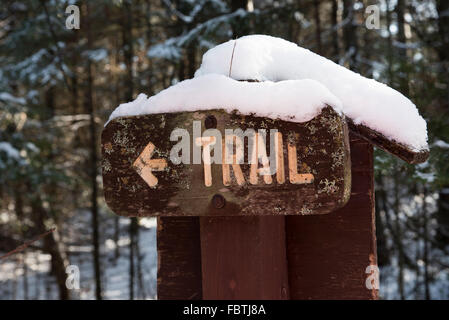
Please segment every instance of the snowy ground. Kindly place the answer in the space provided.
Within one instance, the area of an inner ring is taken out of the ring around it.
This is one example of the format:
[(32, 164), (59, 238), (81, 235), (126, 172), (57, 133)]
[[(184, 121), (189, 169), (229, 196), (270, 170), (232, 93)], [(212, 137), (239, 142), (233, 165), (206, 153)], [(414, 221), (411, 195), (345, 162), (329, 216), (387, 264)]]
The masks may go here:
[[(58, 299), (58, 292), (54, 277), (49, 275), (49, 268), (50, 256), (29, 248), (24, 253), (17, 254), (0, 263), (0, 299)], [(129, 219), (120, 217), (120, 237), (118, 242), (119, 258), (115, 258), (115, 243), (113, 239), (114, 221), (112, 213), (102, 213), (100, 221), (101, 233), (102, 275), (104, 299), (129, 299), (129, 239), (128, 235)], [(84, 230), (81, 226), (90, 225), (90, 214), (86, 209), (73, 214), (67, 229), (62, 234), (72, 241), (65, 240), (66, 243), (72, 243), (68, 248), (70, 264), (79, 266), (80, 272), (80, 290), (72, 290), (72, 299), (94, 299), (95, 291), (95, 286), (93, 274), (91, 246), (90, 242), (91, 230)], [(139, 240), (142, 265), (143, 289), (139, 288), (136, 278), (135, 297), (139, 299), (156, 299), (157, 260), (156, 241), (156, 218), (142, 218), (140, 222)], [(380, 299), (398, 299), (397, 274), (398, 268), (396, 258), (392, 257), (391, 265), (382, 267), (380, 271)], [(430, 284), (431, 299), (447, 299), (449, 295), (449, 272), (437, 272), (431, 269), (433, 280)], [(423, 295), (422, 289), (417, 293), (416, 273), (405, 268), (405, 289), (407, 299), (422, 299)], [(416, 251), (415, 244), (408, 244), (409, 249)], [(448, 257), (442, 254), (438, 258), (445, 261)], [(23, 260), (27, 261), (25, 267)]]
[[(0, 263), (0, 299), (58, 299), (58, 292), (54, 277), (49, 275), (49, 268), (50, 256), (28, 248), (24, 254), (18, 254)], [(103, 233), (101, 251), (102, 257), (101, 262), (104, 299), (129, 299), (129, 238), (127, 233), (129, 222), (128, 218), (120, 218), (119, 258), (115, 259), (115, 243), (112, 239), (113, 225), (113, 220), (110, 214), (103, 214), (101, 218), (101, 232)], [(136, 277), (135, 295), (136, 299), (156, 299), (156, 291), (157, 258), (156, 243), (156, 218), (143, 218), (140, 223), (139, 235), (140, 253), (142, 257), (142, 268), (143, 288), (139, 288)], [(72, 299), (94, 299), (95, 293), (95, 283), (93, 275), (91, 246), (88, 241), (91, 232), (79, 230), (75, 227), (68, 234), (76, 234), (78, 243), (68, 246), (70, 264), (78, 266), (80, 273), (80, 290), (72, 290)], [(73, 217), (74, 222), (81, 219), (90, 219), (90, 215), (85, 213)], [(24, 268), (23, 259), (27, 262)], [(78, 245), (85, 241), (85, 245)]]

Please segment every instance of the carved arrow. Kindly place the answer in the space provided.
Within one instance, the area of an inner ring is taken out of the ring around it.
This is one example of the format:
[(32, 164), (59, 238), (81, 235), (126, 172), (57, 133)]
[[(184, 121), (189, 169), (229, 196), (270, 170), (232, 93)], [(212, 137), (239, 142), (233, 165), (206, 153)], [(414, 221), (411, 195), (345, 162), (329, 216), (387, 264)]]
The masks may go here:
[(142, 152), (132, 165), (137, 172), (145, 181), (150, 187), (155, 187), (158, 183), (157, 177), (153, 175), (152, 171), (160, 171), (164, 170), (167, 166), (167, 161), (164, 159), (151, 159), (154, 151), (155, 147), (153, 143), (149, 142)]

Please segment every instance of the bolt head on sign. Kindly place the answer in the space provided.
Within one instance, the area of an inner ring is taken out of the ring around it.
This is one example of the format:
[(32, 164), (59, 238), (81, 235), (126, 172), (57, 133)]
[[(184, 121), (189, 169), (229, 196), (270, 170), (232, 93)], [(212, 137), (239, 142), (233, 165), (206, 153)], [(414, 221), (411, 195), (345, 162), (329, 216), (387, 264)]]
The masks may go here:
[(312, 120), (300, 123), (226, 112), (220, 109), (192, 112), (154, 114), (116, 118), (109, 122), (102, 132), (102, 169), (105, 198), (108, 205), (115, 213), (125, 216), (220, 216), (243, 215), (300, 215), (325, 214), (342, 207), (350, 198), (351, 182), (348, 130), (345, 120), (330, 107), (326, 107)]

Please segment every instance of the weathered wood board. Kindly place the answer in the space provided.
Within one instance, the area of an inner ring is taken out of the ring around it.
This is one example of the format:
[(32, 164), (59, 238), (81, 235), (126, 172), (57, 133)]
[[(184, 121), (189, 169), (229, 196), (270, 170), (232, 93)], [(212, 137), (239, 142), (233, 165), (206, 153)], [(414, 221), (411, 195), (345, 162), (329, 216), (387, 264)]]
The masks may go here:
[[(328, 213), (344, 205), (349, 198), (351, 178), (347, 122), (330, 107), (325, 107), (318, 116), (308, 122), (300, 123), (229, 113), (222, 110), (144, 115), (113, 119), (102, 132), (102, 167), (105, 198), (108, 205), (115, 213), (126, 216), (221, 216), (244, 215), (307, 215)], [(229, 143), (226, 129), (239, 129), (243, 132), (267, 130), (266, 140), (257, 135), (251, 148), (249, 139), (232, 136), (230, 141), (236, 144), (230, 150), (231, 162), (208, 164), (208, 156), (215, 157), (217, 150), (222, 150)], [(174, 153), (185, 157), (190, 164), (181, 163), (175, 164), (170, 156), (172, 149), (181, 139), (177, 137), (170, 139), (175, 129), (182, 129), (187, 132), (190, 154)], [(243, 163), (238, 163), (235, 156), (240, 149), (244, 154)], [(210, 130), (216, 128), (221, 136), (211, 136)], [(277, 169), (266, 174), (270, 162)], [(214, 139), (214, 151), (206, 144)], [(260, 161), (249, 162), (254, 156), (261, 157)], [(200, 157), (200, 163), (194, 163), (195, 156)], [(277, 133), (270, 135), (270, 129), (276, 129)]]
[(428, 159), (430, 152), (429, 150), (416, 151), (405, 145), (397, 142), (386, 137), (382, 134), (362, 124), (356, 124), (349, 118), (347, 118), (348, 126), (351, 132), (359, 137), (372, 144), (394, 155), (411, 164), (416, 164), (425, 162)]

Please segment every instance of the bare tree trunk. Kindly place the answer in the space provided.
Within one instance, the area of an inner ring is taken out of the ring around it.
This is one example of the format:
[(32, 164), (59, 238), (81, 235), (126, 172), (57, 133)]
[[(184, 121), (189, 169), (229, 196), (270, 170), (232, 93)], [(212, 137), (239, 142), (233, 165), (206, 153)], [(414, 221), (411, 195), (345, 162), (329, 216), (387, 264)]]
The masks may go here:
[[(17, 280), (17, 276), (18, 268), (17, 268), (13, 270), (14, 279), (11, 282), (12, 286), (11, 295), (11, 300), (17, 300), (17, 286), (18, 281)], [(16, 256), (15, 258), (14, 265), (18, 265), (18, 257)]]
[(343, 19), (348, 21), (343, 28), (344, 47), (346, 59), (348, 67), (352, 70), (357, 70), (357, 63), (356, 59), (358, 52), (357, 32), (357, 28), (354, 22), (354, 0), (343, 0)]
[[(387, 265), (389, 262), (389, 258), (390, 256), (388, 247), (387, 242), (386, 228), (384, 220), (380, 213), (381, 213), (381, 202), (386, 200), (382, 194), (385, 190), (379, 190), (380, 186), (376, 191), (375, 198), (375, 219), (376, 217), (375, 223), (376, 229), (377, 249), (378, 253), (377, 258), (378, 265), (381, 266)], [(389, 214), (386, 211), (385, 214)]]
[[(119, 237), (120, 239), (120, 219), (119, 215), (114, 214), (114, 233), (113, 237), (115, 245), (114, 253), (114, 257), (116, 262), (120, 256)], [(111, 67), (111, 80), (114, 85), (115, 105), (118, 106), (122, 102), (120, 77), (113, 72)], [(116, 37), (114, 40), (115, 47), (114, 54), (114, 63), (117, 68), (120, 63), (120, 40)]]
[(196, 70), (196, 50), (195, 45), (193, 42), (187, 49), (188, 70), (188, 78), (193, 78)]
[(133, 22), (132, 11), (132, 2), (129, 0), (124, 0), (123, 3), (122, 28), (123, 44), (124, 60), (126, 67), (125, 92), (125, 100), (130, 102), (133, 98), (134, 91), (133, 72), (133, 58), (134, 54), (132, 29), (133, 27), (132, 20)]
[[(398, 41), (402, 44), (406, 44), (405, 27), (404, 9), (405, 10), (404, 0), (397, 0), (397, 5), (396, 3), (395, 11), (397, 16), (398, 30), (397, 35)], [(406, 48), (402, 47), (399, 47), (399, 50), (401, 58), (405, 58), (406, 56)]]
[(392, 51), (393, 53), (392, 42), (392, 35), (390, 30), (391, 22), (391, 9), (390, 4), (391, 6), (391, 0), (386, 0), (386, 20), (387, 24), (386, 29), (388, 32), (388, 38), (387, 45), (388, 43), (387, 50), (387, 57), (388, 65), (387, 63), (388, 71), (388, 80), (390, 84), (393, 84), (394, 79), (393, 78), (392, 66), (393, 64), (393, 56)]
[(399, 213), (400, 209), (399, 183), (399, 181), (397, 165), (395, 163), (394, 174), (394, 198), (393, 209), (395, 216), (395, 222), (394, 226), (396, 235), (397, 235), (396, 240), (396, 245), (398, 249), (398, 278), (397, 276), (398, 284), (398, 288), (401, 301), (405, 299), (404, 280), (404, 256), (402, 240), (402, 229), (400, 223), (400, 217)]
[[(380, 204), (385, 212), (385, 224), (386, 228), (390, 233), (392, 237), (393, 241), (393, 246), (395, 249), (398, 256), (398, 287), (400, 298), (403, 299), (405, 298), (404, 289), (403, 273), (404, 269), (403, 267), (406, 260), (408, 260), (403, 248), (402, 241), (402, 231), (400, 227), (399, 220), (399, 208), (400, 210), (399, 201), (399, 180), (396, 169), (393, 178), (393, 195), (394, 201), (391, 210), (389, 208), (387, 193), (383, 179), (379, 179), (380, 187), (378, 193), (381, 198)], [(392, 211), (395, 216), (395, 220), (391, 222), (390, 211)]]
[[(185, 73), (186, 66), (186, 62), (185, 64), (186, 59), (183, 53), (180, 59), (179, 63), (177, 67), (178, 67), (178, 80), (181, 81), (186, 79), (186, 71)], [(165, 72), (164, 71), (164, 76), (166, 76)], [(165, 86), (167, 86), (167, 84), (165, 84)], [(170, 83), (168, 84), (169, 86), (170, 84)], [(165, 83), (165, 81), (163, 82)]]
[[(421, 285), (420, 280), (421, 274), (421, 270), (419, 266), (417, 266), (416, 269), (416, 278), (414, 286), (414, 292), (415, 296), (414, 299), (416, 300), (420, 300), (421, 298)], [(415, 261), (417, 261), (422, 258), (421, 257), (420, 242), (420, 238), (418, 237), (416, 241), (415, 256)]]
[[(50, 284), (49, 279), (47, 275), (44, 279), (45, 289), (45, 300), (52, 300), (55, 298), (50, 294), (52, 293), (51, 282)], [(62, 298), (61, 300), (63, 300)]]
[(119, 244), (119, 239), (120, 231), (119, 222), (120, 220), (118, 215), (115, 215), (114, 218), (114, 237), (113, 235), (115, 245), (114, 252), (114, 257), (116, 261), (118, 259), (120, 255)]
[(424, 245), (423, 259), (424, 265), (424, 279), (425, 295), (425, 299), (427, 300), (431, 300), (430, 289), (430, 280), (428, 267), (429, 261), (429, 243), (428, 236), (429, 238), (428, 227), (428, 210), (427, 205), (426, 198), (428, 194), (427, 188), (425, 187), (424, 191), (423, 212), (423, 223)]
[[(147, 27), (146, 32), (147, 50), (151, 47), (152, 43), (152, 30), (151, 17), (152, 11), (151, 0), (147, 0), (146, 5), (147, 9), (146, 10), (146, 23), (147, 21), (146, 29)], [(148, 64), (148, 85), (147, 87), (149, 96), (154, 94), (153, 82), (152, 65), (152, 61), (153, 60), (149, 59)]]
[(317, 52), (318, 54), (322, 54), (322, 49), (321, 30), (320, 10), (320, 0), (314, 0), (313, 5), (314, 3), (314, 10), (315, 30), (315, 37), (317, 48)]
[(23, 291), (24, 293), (23, 298), (24, 300), (28, 300), (29, 298), (29, 294), (28, 275), (28, 269), (26, 261), (26, 252), (23, 252), (21, 256), (22, 256), (23, 274)]
[[(231, 26), (233, 33), (234, 38), (238, 38), (249, 34), (250, 30), (249, 29), (249, 25), (245, 20), (245, 18), (240, 18), (238, 17), (234, 19), (234, 20), (231, 24)], [(233, 13), (237, 10), (241, 9), (246, 10), (248, 5), (248, 0), (231, 0), (231, 9)]]
[[(144, 44), (138, 40), (135, 45), (135, 56), (136, 60), (135, 73), (135, 86), (137, 92), (146, 92), (146, 85), (143, 85), (143, 65), (145, 57), (144, 50)], [(142, 4), (142, 0), (133, 0), (133, 10), (140, 13), (133, 15), (133, 19), (134, 23), (133, 24), (134, 30), (136, 30), (138, 35), (143, 32), (143, 27), (142, 29), (143, 24), (142, 17), (145, 15), (139, 14), (144, 12), (145, 8)]]
[(436, 0), (436, 7), (438, 15), (438, 30), (441, 40), (441, 44), (438, 49), (440, 60), (449, 63), (449, 17), (448, 13), (449, 7), (449, 2), (446, 0)]
[[(83, 105), (79, 103), (80, 98), (79, 95), (80, 88), (79, 77), (76, 68), (72, 68), (71, 82), (72, 84), (72, 114), (80, 114), (84, 113)], [(73, 192), (71, 195), (72, 204), (73, 208), (80, 208), (80, 195), (82, 191), (81, 189), (82, 187), (78, 179), (74, 179)], [(76, 134), (72, 142), (73, 150), (78, 150), (82, 144), (80, 135)], [(73, 60), (72, 65), (77, 66), (79, 63), (79, 58), (78, 54), (73, 54)], [(74, 42), (78, 43), (78, 32), (73, 33), (74, 38)]]
[[(61, 246), (63, 245), (56, 240), (58, 232), (57, 230), (43, 238), (43, 245), (44, 251), (51, 255), (52, 272), (55, 276), (59, 291), (59, 298), (62, 300), (70, 299), (69, 291), (65, 285), (66, 277), (65, 269), (68, 264), (67, 259)], [(37, 232), (40, 234), (46, 232), (46, 222), (48, 215), (42, 204), (41, 200), (39, 196), (35, 196), (31, 203), (32, 215)]]
[[(368, 31), (370, 30), (365, 30), (360, 38), (361, 42), (360, 50), (363, 57), (364, 62), (359, 64), (359, 73), (366, 77), (373, 78), (373, 73), (374, 67), (369, 61), (375, 60), (376, 56), (375, 49), (373, 46), (376, 42), (375, 33)], [(370, 0), (363, 0), (364, 9), (365, 8), (370, 5)]]
[[(438, 30), (440, 37), (440, 41), (441, 45), (438, 46), (438, 50), (439, 58), (441, 63), (440, 70), (441, 75), (442, 73), (442, 78), (445, 82), (448, 87), (449, 85), (449, 13), (449, 1), (445, 0), (436, 0), (436, 7), (438, 14)], [(446, 90), (446, 106), (449, 105), (449, 90)]]
[[(439, 41), (440, 45), (436, 46), (439, 58), (439, 81), (443, 82), (446, 86), (445, 93), (442, 94), (441, 104), (443, 108), (447, 110), (449, 103), (449, 90), (446, 89), (449, 87), (449, 8), (449, 1), (445, 0), (436, 0), (436, 7), (438, 15), (438, 25)], [(445, 248), (449, 242), (449, 184), (445, 183), (439, 191), (438, 205), (438, 209), (435, 214), (435, 217), (437, 221), (437, 228), (435, 237), (438, 242), (438, 248)], [(447, 128), (448, 122), (447, 120), (442, 123)]]
[[(449, 104), (449, 90), (446, 90), (449, 85), (449, 5), (449, 1), (445, 0), (436, 0), (436, 7), (438, 15), (438, 21), (439, 45), (435, 46), (439, 57), (439, 80), (446, 84), (446, 89), (443, 95), (441, 105), (446, 111)], [(438, 205), (438, 209), (435, 215), (437, 222), (436, 238), (439, 248), (445, 248), (449, 240), (449, 184), (445, 183), (439, 191)], [(445, 120), (443, 125), (447, 127), (449, 121)]]
[[(129, 0), (124, 0), (123, 5), (122, 25), (122, 29), (124, 52), (124, 61), (126, 66), (125, 95), (125, 100), (130, 102), (133, 98), (134, 89), (133, 76), (133, 58), (134, 54), (132, 28), (133, 30), (132, 2)], [(135, 243), (137, 224), (137, 218), (130, 218), (129, 236), (130, 238), (129, 251), (129, 299), (133, 301), (135, 294), (134, 295), (135, 268), (134, 260), (135, 250)]]
[(146, 299), (146, 296), (145, 287), (142, 269), (142, 256), (140, 250), (140, 239), (139, 234), (140, 234), (139, 230), (139, 226), (137, 226), (136, 235), (136, 246), (137, 266), (137, 274), (139, 289), (140, 296), (142, 299)]
[[(35, 284), (35, 289), (34, 296), (35, 294), (35, 299), (39, 299), (40, 297), (41, 287), (42, 281), (42, 277), (40, 272), (36, 272), (34, 284)], [(40, 263), (39, 254), (40, 253), (36, 254), (34, 258), (35, 258), (34, 267), (35, 265), (36, 270), (40, 270)]]
[(134, 290), (135, 274), (135, 266), (134, 262), (135, 250), (135, 242), (136, 230), (138, 226), (137, 223), (137, 218), (133, 217), (135, 218), (131, 218), (129, 231), (130, 239), (129, 252), (130, 250), (129, 257), (129, 300), (133, 300), (135, 296)]
[[(95, 283), (95, 296), (97, 300), (102, 300), (102, 294), (101, 271), (100, 260), (99, 229), (99, 224), (98, 219), (99, 213), (97, 200), (98, 196), (97, 175), (97, 165), (98, 161), (97, 152), (97, 143), (95, 117), (95, 113), (93, 103), (93, 88), (92, 65), (90, 58), (88, 56), (86, 69), (87, 77), (87, 86), (85, 94), (85, 108), (90, 118), (90, 124), (89, 128), (90, 132), (90, 161), (91, 197), (92, 231), (94, 271)], [(90, 13), (88, 1), (85, 5), (86, 19), (87, 41), (88, 50), (91, 50), (93, 42), (89, 15)]]
[[(339, 60), (339, 38), (338, 29), (336, 29), (332, 37), (332, 47), (333, 49), (332, 54), (334, 62)], [(331, 21), (333, 29), (334, 28), (336, 28), (338, 24), (338, 0), (332, 0), (331, 17)]]
[[(398, 264), (398, 273), (397, 277), (398, 285), (398, 289), (399, 295), (402, 300), (405, 298), (404, 295), (403, 270), (403, 261), (402, 246), (399, 222), (399, 198), (398, 194), (399, 190), (398, 185), (399, 182), (397, 176), (398, 173), (395, 165), (394, 172), (395, 170), (394, 185), (395, 200), (394, 202), (393, 209), (395, 216), (395, 224), (393, 227), (390, 221), (389, 213), (390, 212), (386, 211), (386, 215), (387, 225), (392, 233), (393, 237), (394, 246), (397, 250)], [(388, 75), (389, 83), (392, 84), (395, 82), (392, 66), (393, 66), (393, 51), (392, 42), (393, 44), (392, 35), (390, 30), (391, 22), (391, 0), (386, 0), (387, 10), (386, 14), (386, 18), (388, 34), (387, 49), (388, 71)], [(387, 201), (385, 196), (385, 202)]]
[[(398, 0), (396, 5), (395, 10), (397, 16), (397, 20), (398, 28), (397, 38), (400, 44), (398, 49), (399, 57), (399, 61), (402, 65), (402, 69), (406, 69), (407, 65), (407, 51), (406, 47), (407, 39), (405, 33), (405, 20), (404, 16), (405, 12), (405, 4), (404, 0)], [(399, 76), (399, 82), (400, 90), (406, 97), (409, 93), (409, 85), (408, 72), (402, 72)]]

